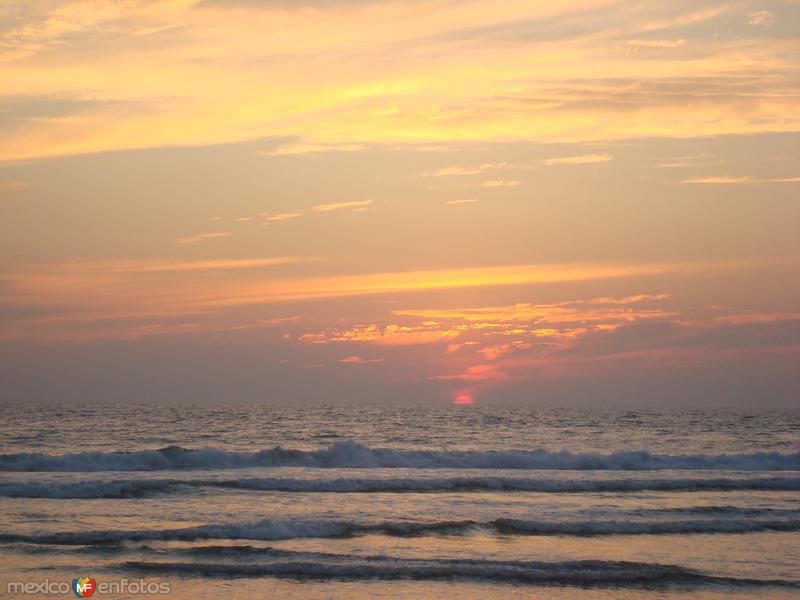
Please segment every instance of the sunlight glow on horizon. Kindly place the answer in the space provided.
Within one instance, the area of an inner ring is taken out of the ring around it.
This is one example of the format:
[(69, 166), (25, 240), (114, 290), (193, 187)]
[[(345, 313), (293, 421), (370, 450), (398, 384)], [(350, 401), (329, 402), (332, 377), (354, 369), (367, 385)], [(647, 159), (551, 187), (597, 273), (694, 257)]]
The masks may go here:
[(458, 405), (471, 405), (475, 403), (475, 401), (471, 395), (466, 394), (462, 393), (455, 396), (453, 400), (453, 404)]

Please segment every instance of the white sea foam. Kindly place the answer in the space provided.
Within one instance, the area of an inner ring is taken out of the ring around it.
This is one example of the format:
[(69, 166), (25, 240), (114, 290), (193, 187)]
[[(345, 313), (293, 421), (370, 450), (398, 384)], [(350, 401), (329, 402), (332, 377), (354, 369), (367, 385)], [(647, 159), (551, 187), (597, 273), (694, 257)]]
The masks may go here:
[(29, 453), (0, 455), (0, 471), (138, 471), (204, 469), (227, 469), (261, 467), (368, 468), (520, 469), (537, 470), (658, 470), (667, 469), (702, 470), (800, 471), (800, 453), (761, 452), (745, 454), (714, 455), (710, 454), (676, 455), (655, 454), (645, 451), (622, 451), (608, 454), (557, 452), (542, 449), (513, 451), (402, 450), (384, 448), (371, 448), (349, 441), (335, 443), (325, 449), (308, 451), (286, 449), (278, 447), (257, 452), (231, 452), (215, 449), (190, 450), (175, 446), (149, 451), (100, 453), (92, 452), (57, 455)]

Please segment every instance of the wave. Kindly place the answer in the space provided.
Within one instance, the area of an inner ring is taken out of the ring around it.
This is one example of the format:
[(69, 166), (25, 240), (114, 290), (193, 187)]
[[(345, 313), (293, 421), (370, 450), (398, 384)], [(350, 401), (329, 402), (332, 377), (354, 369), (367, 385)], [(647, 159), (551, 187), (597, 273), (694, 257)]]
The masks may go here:
[(231, 452), (210, 448), (194, 450), (173, 446), (155, 450), (131, 452), (92, 452), (57, 455), (30, 453), (0, 455), (0, 471), (143, 471), (199, 469), (228, 469), (262, 467), (366, 468), (519, 469), (555, 470), (656, 470), (671, 469), (696, 470), (800, 471), (800, 453), (788, 454), (773, 452), (721, 455), (663, 455), (642, 451), (622, 451), (609, 454), (589, 453), (554, 452), (542, 449), (526, 451), (399, 450), (386, 448), (370, 448), (351, 441), (339, 441), (324, 449), (308, 451), (285, 449), (280, 446), (257, 452)]
[(253, 491), (307, 493), (440, 493), (497, 491), (510, 492), (567, 493), (662, 491), (669, 492), (732, 491), (800, 491), (800, 477), (723, 478), (705, 479), (680, 478), (674, 479), (619, 479), (585, 480), (528, 479), (505, 477), (452, 477), (448, 478), (402, 478), (388, 479), (370, 478), (302, 479), (280, 478), (247, 478), (227, 480), (203, 479), (137, 479), (102, 481), (15, 483), (0, 483), (0, 497), (68, 499), (137, 498), (160, 494), (187, 492), (200, 488), (220, 488)]
[[(613, 519), (571, 520), (534, 520), (503, 518), (487, 521), (462, 520), (427, 522), (403, 521), (388, 521), (377, 523), (363, 523), (351, 521), (278, 521), (267, 519), (253, 523), (220, 525), (211, 524), (188, 528), (156, 530), (117, 530), (62, 532), (38, 534), (0, 533), (0, 542), (21, 542), (33, 544), (74, 545), (111, 544), (127, 541), (149, 541), (246, 540), (271, 541), (302, 538), (345, 538), (371, 534), (399, 537), (416, 537), (441, 534), (456, 535), (482, 531), (504, 535), (579, 536), (696, 534), (733, 534), (759, 532), (789, 532), (800, 531), (800, 518), (752, 518), (753, 510), (722, 511), (721, 515), (699, 519), (693, 518), (675, 519), (677, 512), (672, 509), (667, 511), (646, 511), (651, 516), (672, 517), (672, 519), (641, 519), (642, 513), (621, 513)], [(696, 509), (686, 509), (686, 517), (697, 517)], [(798, 511), (784, 511), (796, 515)]]
[(553, 562), (432, 559), (408, 559), (384, 557), (348, 557), (345, 561), (333, 562), (329, 561), (301, 560), (242, 564), (129, 561), (116, 567), (145, 573), (191, 575), (206, 577), (269, 577), (305, 580), (423, 580), (436, 581), (467, 580), (535, 584), (587, 586), (632, 586), (676, 584), (722, 584), (748, 586), (773, 586), (798, 587), (797, 582), (723, 577), (706, 574), (679, 566), (648, 563), (594, 560)]
[(181, 482), (177, 480), (122, 480), (118, 481), (86, 481), (63, 483), (0, 483), (0, 497), (21, 498), (77, 499), (139, 498), (161, 493), (170, 493), (178, 490), (181, 486)]

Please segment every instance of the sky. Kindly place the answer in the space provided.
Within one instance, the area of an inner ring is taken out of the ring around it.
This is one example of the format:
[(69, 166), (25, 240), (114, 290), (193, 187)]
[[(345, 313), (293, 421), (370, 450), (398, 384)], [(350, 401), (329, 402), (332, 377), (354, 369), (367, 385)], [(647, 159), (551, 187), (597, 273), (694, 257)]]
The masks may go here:
[(800, 4), (797, 0), (736, 1), (500, 0), (0, 0), (0, 390), (8, 402), (212, 402), (572, 405), (590, 406), (789, 407), (800, 401)]

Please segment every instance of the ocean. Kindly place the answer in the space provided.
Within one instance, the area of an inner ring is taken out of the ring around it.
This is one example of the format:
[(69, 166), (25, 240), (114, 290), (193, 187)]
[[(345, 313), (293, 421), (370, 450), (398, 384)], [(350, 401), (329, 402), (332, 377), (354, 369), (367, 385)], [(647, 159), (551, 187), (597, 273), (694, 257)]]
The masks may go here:
[(18, 598), (97, 593), (96, 597), (247, 598), (547, 598), (800, 598), (800, 412), (541, 409), (476, 406), (426, 407), (134, 406), (5, 407), (0, 432), (0, 593)]

